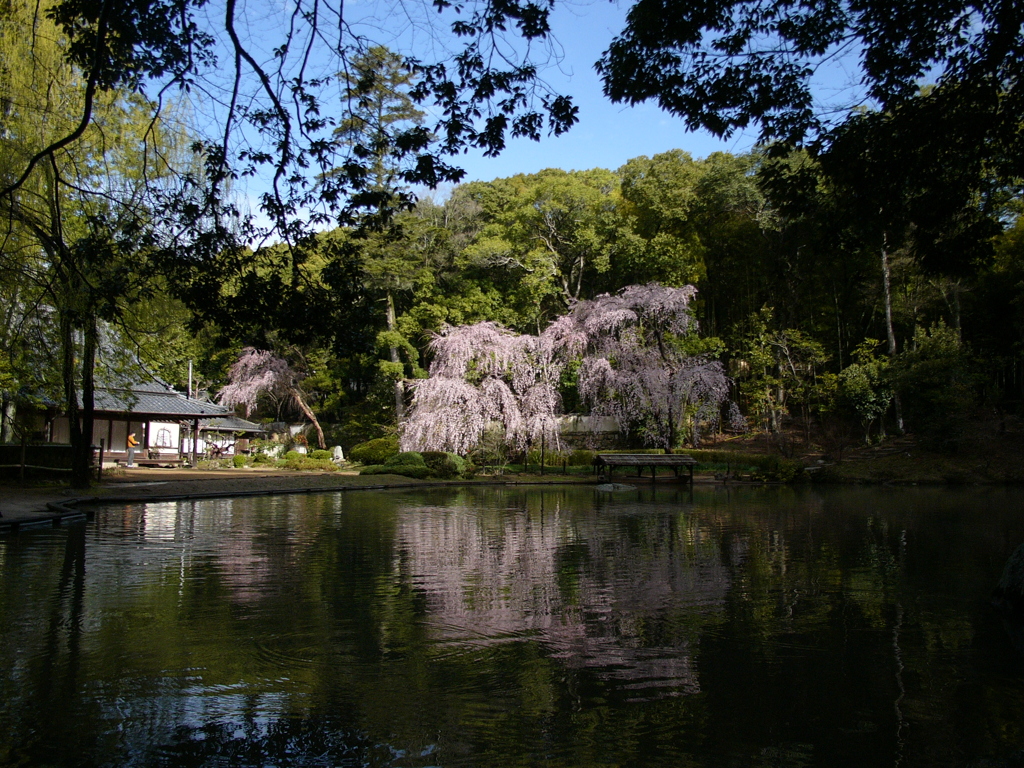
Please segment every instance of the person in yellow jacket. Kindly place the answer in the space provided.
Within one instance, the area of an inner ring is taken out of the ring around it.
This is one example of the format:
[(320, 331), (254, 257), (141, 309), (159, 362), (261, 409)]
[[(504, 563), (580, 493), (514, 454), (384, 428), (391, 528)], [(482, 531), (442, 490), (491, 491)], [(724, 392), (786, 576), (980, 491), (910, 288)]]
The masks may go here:
[(136, 449), (139, 444), (133, 432), (128, 435), (127, 440), (127, 451), (128, 453), (127, 466), (130, 467), (134, 466), (134, 457)]

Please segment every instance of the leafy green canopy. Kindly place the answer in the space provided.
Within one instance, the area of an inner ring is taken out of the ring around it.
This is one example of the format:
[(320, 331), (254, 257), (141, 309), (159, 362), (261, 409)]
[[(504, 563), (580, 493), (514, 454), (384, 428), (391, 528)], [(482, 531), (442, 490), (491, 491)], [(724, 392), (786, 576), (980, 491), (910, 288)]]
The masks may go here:
[(865, 96), (886, 112), (913, 99), (926, 79), (936, 81), (941, 88), (969, 85), (971, 93), (988, 92), (994, 116), (1013, 124), (1021, 113), (1020, 78), (1024, 64), (1024, 10), (1019, 3), (962, 0), (926, 3), (910, 0), (822, 0), (811, 2), (743, 0), (638, 0), (629, 11), (626, 28), (612, 43), (599, 64), (610, 98), (633, 103), (655, 98), (663, 108), (684, 118), (691, 128), (704, 128), (724, 137), (751, 124), (761, 125), (763, 141), (799, 142), (825, 128), (829, 117), (816, 109), (812, 88), (821, 68), (837, 57), (858, 57)]
[[(930, 265), (964, 272), (993, 233), (979, 212), (994, 187), (1016, 185), (1024, 175), (1024, 131), (1019, 116), (1024, 113), (1024, 6), (1017, 2), (884, 0), (822, 0), (817, 3), (787, 0), (638, 0), (629, 11), (626, 28), (611, 44), (599, 64), (608, 97), (634, 104), (651, 98), (694, 128), (726, 137), (751, 125), (760, 127), (760, 141), (782, 157), (790, 147), (807, 144), (823, 161), (823, 171), (871, 209), (875, 241), (899, 242), (908, 231), (920, 230), (912, 243)], [(821, 103), (820, 90), (829, 67), (857, 60), (857, 100), (842, 104)], [(782, 196), (791, 200), (802, 193), (789, 189)]]
[[(52, 397), (57, 370), (73, 446), (72, 477), (76, 486), (87, 483), (93, 420), (93, 395), (97, 370), (122, 364), (108, 350), (113, 337), (140, 354), (176, 309), (164, 303), (165, 317), (148, 322), (140, 311), (157, 308), (156, 295), (164, 286), (153, 271), (150, 254), (172, 229), (154, 210), (183, 144), (174, 108), (116, 88), (105, 73), (102, 57), (96, 57), (96, 72), (87, 76), (67, 60), (74, 47), (37, 4), (13, 1), (0, 9), (0, 96), (3, 102), (0, 173), (0, 287), (8, 321), (0, 335), (0, 347), (17, 364), (18, 392), (9, 387), (1, 397), (8, 411), (15, 400), (25, 401), (24, 388), (44, 385)], [(31, 350), (36, 328), (44, 329), (54, 356), (48, 361)]]
[[(257, 0), (225, 0), (223, 6), (211, 10), (205, 0), (122, 0), (98, 3), (87, 0), (58, 0), (37, 10), (57, 23), (67, 41), (66, 59), (82, 73), (84, 95), (75, 124), (39, 151), (9, 179), (0, 196), (19, 186), (54, 148), (74, 143), (95, 117), (93, 103), (98, 93), (120, 89), (157, 92), (156, 102), (182, 91), (205, 113), (201, 137), (192, 147), (205, 162), (204, 172), (182, 177), (181, 188), (167, 198), (165, 212), (194, 221), (200, 233), (185, 245), (193, 251), (214, 250), (233, 237), (238, 212), (230, 205), (230, 189), (240, 177), (260, 176), (266, 186), (257, 204), (279, 234), (295, 243), (314, 226), (345, 218), (348, 207), (375, 184), (374, 162), (383, 152), (405, 158), (395, 186), (457, 181), (464, 173), (444, 159), (471, 146), (492, 154), (502, 150), (506, 135), (537, 138), (546, 130), (558, 134), (576, 122), (576, 110), (568, 99), (550, 92), (538, 78), (537, 67), (527, 55), (509, 55), (518, 45), (502, 45), (505, 37), (543, 43), (548, 34), (547, 9), (529, 2), (476, 3), (465, 7), (434, 0), (449, 26), (429, 21), (439, 41), (459, 41), (445, 61), (422, 62), (407, 53), (388, 65), (416, 74), (412, 97), (419, 103), (435, 106), (433, 124), (375, 131), (373, 146), (348, 140), (349, 127), (361, 108), (358, 84), (366, 79), (365, 61), (379, 50), (350, 10), (340, 3), (294, 0), (271, 7)], [(338, 107), (337, 73), (350, 86)], [(252, 35), (252, 20), (259, 19), (260, 35)]]
[[(394, 33), (390, 18), (374, 30), (341, 3), (294, 0), (270, 8), (256, 0), (228, 0), (212, 14), (203, 0), (123, 0), (107, 3), (59, 0), (43, 11), (58, 23), (68, 41), (67, 57), (83, 74), (84, 97), (78, 120), (28, 161), (29, 169), (57, 145), (75, 141), (93, 117), (92, 104), (97, 92), (118, 88), (157, 90), (157, 103), (180, 88), (213, 111), (195, 148), (207, 165), (202, 173), (186, 174), (160, 213), (186, 220), (176, 245), (196, 262), (224, 254), (224, 241), (251, 242), (253, 231), (239, 232), (229, 190), (240, 177), (262, 177), (259, 207), (279, 235), (295, 246), (314, 228), (351, 220), (352, 207), (409, 202), (408, 185), (458, 181), (464, 173), (450, 159), (470, 146), (496, 155), (509, 137), (564, 132), (576, 121), (576, 107), (544, 85), (542, 67), (549, 57), (554, 34), (549, 18), (556, 2), (435, 0), (426, 7), (402, 3), (403, 12), (422, 21), (443, 55), (431, 61), (417, 59), (408, 48), (384, 62), (377, 36)], [(815, 100), (814, 78), (837, 59), (858, 58), (864, 99), (886, 117), (881, 137), (919, 135), (916, 126), (940, 118), (926, 145), (940, 158), (954, 154), (975, 165), (982, 160), (1004, 178), (1024, 175), (1024, 144), (1019, 120), (1024, 10), (1016, 3), (823, 0), (815, 3), (786, 0), (638, 0), (599, 64), (610, 98), (633, 103), (652, 98), (689, 125), (725, 136), (750, 125), (760, 125), (762, 141), (790, 145), (816, 139), (830, 147), (834, 129), (849, 122), (855, 102), (826, 113)], [(408, 77), (409, 96), (430, 117), (422, 123), (381, 124), (354, 142), (350, 131), (380, 82)], [(378, 189), (380, 157), (399, 159), (388, 191)], [(372, 75), (366, 61), (380, 60), (385, 75)], [(245, 25), (259, 18), (261, 35), (247, 35)], [(918, 97), (922, 83), (938, 83), (927, 99)], [(887, 154), (899, 156), (905, 143), (899, 138)], [(973, 188), (953, 201), (960, 211)], [(670, 237), (685, 243), (692, 233), (674, 232)], [(14, 172), (8, 190), (28, 176)]]

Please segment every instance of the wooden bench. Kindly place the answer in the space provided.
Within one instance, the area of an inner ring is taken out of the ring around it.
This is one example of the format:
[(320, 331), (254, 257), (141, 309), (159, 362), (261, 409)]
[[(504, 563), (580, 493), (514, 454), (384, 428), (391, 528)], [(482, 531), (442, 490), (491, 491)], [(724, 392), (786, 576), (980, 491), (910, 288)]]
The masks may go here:
[(685, 468), (689, 469), (688, 480), (692, 485), (694, 469), (697, 463), (696, 459), (686, 454), (599, 454), (594, 460), (594, 464), (597, 471), (607, 468), (607, 477), (610, 478), (614, 467), (636, 467), (638, 471), (638, 477), (643, 477), (643, 468), (650, 467), (652, 475), (652, 483), (656, 478), (656, 472), (659, 467), (668, 467), (672, 468), (676, 478), (680, 478), (680, 469)]

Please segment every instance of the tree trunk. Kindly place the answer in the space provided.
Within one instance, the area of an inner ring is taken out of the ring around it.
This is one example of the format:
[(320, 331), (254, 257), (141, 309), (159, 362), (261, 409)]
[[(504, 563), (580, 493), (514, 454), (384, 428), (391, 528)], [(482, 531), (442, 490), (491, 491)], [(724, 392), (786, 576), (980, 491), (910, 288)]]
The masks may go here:
[[(71, 483), (73, 487), (81, 488), (89, 486), (88, 455), (91, 433), (87, 439), (82, 421), (82, 409), (79, 404), (79, 389), (77, 381), (74, 329), (70, 310), (66, 309), (61, 312), (59, 324), (62, 350), (62, 373), (65, 403), (65, 410), (68, 420), (71, 449)], [(86, 360), (82, 360), (82, 372), (87, 370)], [(92, 397), (91, 381), (89, 397)], [(83, 386), (82, 396), (84, 401), (85, 395)]]
[(939, 290), (950, 312), (952, 324), (958, 339), (962, 339), (961, 300), (960, 301), (961, 288), (960, 281), (953, 281), (949, 288), (938, 281), (932, 282)]
[[(888, 344), (888, 353), (891, 360), (895, 360), (897, 349), (892, 316), (892, 306), (890, 272), (887, 249), (887, 243), (883, 238), (883, 246), (881, 250), (881, 258), (885, 315)], [(898, 392), (893, 397), (895, 411), (897, 432), (902, 434), (904, 430), (901, 401)]]
[(91, 316), (86, 319), (83, 335), (83, 348), (81, 368), (82, 407), (80, 415), (82, 426), (81, 433), (82, 441), (77, 452), (73, 452), (72, 479), (73, 485), (80, 488), (89, 487), (91, 480), (90, 466), (92, 455), (92, 441), (95, 417), (95, 364), (98, 342), (98, 330), (95, 316)]
[(838, 295), (833, 284), (833, 297), (835, 308), (837, 343), (836, 347), (837, 351), (838, 369), (841, 370), (845, 367), (843, 363), (843, 345), (844, 341), (841, 312), (840, 311)]
[(954, 324), (958, 339), (962, 341), (961, 299), (960, 301), (960, 284), (958, 280), (954, 285), (953, 290)]
[(12, 443), (14, 439), (14, 422), (16, 414), (16, 406), (14, 398), (5, 392), (2, 398), (2, 410), (0, 410), (0, 443)]
[(297, 388), (292, 388), (290, 391), (296, 403), (310, 422), (312, 423), (317, 434), (318, 446), (320, 449), (325, 450), (326, 446), (324, 434), (317, 418), (314, 413), (305, 402), (301, 394)]
[[(405, 393), (404, 378), (398, 378), (394, 384), (394, 392), (396, 417), (396, 421), (399, 425), (404, 421), (405, 399)], [(395, 308), (393, 296), (389, 290), (387, 297), (387, 325), (389, 332), (395, 333), (397, 324)], [(389, 350), (391, 363), (401, 363), (398, 347), (392, 345)]]
[(888, 353), (891, 359), (897, 354), (897, 348), (892, 316), (892, 305), (890, 271), (887, 249), (884, 244), (881, 253), (881, 260), (883, 284), (884, 309), (888, 346)]
[(671, 406), (669, 404), (668, 413), (668, 437), (665, 449), (665, 454), (671, 454), (675, 446), (676, 436), (676, 428), (675, 421)]
[(768, 432), (773, 435), (778, 433), (780, 429), (779, 415), (770, 387), (765, 390), (766, 397), (765, 400), (767, 404), (767, 416)]

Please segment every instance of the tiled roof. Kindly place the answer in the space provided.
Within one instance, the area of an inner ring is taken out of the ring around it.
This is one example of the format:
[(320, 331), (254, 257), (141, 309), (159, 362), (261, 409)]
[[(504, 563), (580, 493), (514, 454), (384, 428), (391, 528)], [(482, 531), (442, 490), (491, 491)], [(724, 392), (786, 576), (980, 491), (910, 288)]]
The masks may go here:
[(220, 416), (230, 414), (231, 409), (217, 404), (191, 399), (159, 380), (150, 382), (134, 383), (123, 388), (97, 387), (94, 396), (95, 410), (99, 412), (118, 413), (130, 413), (134, 416), (142, 416), (176, 418), (188, 418)]
[(263, 433), (267, 431), (266, 427), (252, 422), (237, 416), (231, 415), (232, 416), (204, 419), (200, 420), (200, 428), (211, 431)]

